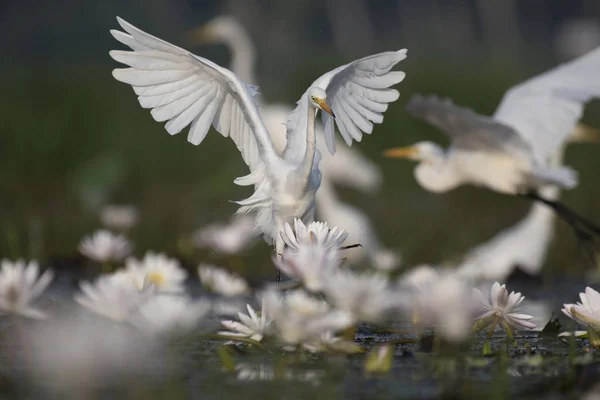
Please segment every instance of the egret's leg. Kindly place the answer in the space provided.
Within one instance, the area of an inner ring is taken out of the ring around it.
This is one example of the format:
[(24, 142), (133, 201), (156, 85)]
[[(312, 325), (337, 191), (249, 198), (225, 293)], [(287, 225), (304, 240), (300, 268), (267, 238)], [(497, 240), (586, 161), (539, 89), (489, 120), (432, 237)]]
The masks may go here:
[(594, 239), (594, 234), (600, 236), (600, 227), (577, 213), (561, 203), (556, 201), (546, 199), (535, 192), (530, 192), (523, 195), (525, 198), (543, 203), (552, 209), (556, 214), (560, 218), (571, 226), (575, 234), (587, 260), (592, 266), (596, 266), (596, 261), (595, 257), (596, 251), (596, 243)]
[(553, 209), (557, 214), (557, 215), (566, 220), (568, 223), (577, 221), (587, 229), (593, 233), (600, 236), (600, 226), (599, 226), (588, 219), (582, 216), (558, 201), (548, 200), (536, 193), (532, 192), (525, 194), (525, 197), (537, 201), (541, 202), (546, 205)]

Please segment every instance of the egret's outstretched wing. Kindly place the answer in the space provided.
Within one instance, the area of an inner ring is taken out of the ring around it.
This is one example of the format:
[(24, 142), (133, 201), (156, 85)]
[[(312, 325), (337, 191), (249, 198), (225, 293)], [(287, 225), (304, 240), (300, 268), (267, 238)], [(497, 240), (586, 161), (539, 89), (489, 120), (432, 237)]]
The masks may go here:
[[(398, 91), (389, 88), (405, 79), (405, 73), (401, 71), (391, 71), (396, 64), (406, 58), (407, 50), (403, 49), (395, 52), (386, 52), (369, 56), (337, 68), (323, 75), (312, 84), (325, 90), (327, 94), (327, 102), (336, 116), (335, 120), (339, 130), (347, 144), (351, 145), (353, 139), (360, 142), (364, 133), (371, 134), (373, 127), (373, 123), (381, 123), (383, 119), (383, 114), (387, 109), (389, 103), (396, 101), (399, 97)], [(289, 116), (287, 126), (288, 143), (294, 142), (288, 136), (305, 133), (305, 128), (300, 126), (300, 121), (307, 110), (301, 110), (304, 103), (301, 99), (297, 108)], [(334, 127), (334, 119), (326, 113), (322, 113), (324, 132), (327, 146), (331, 154), (335, 154)]]
[(494, 119), (515, 129), (532, 147), (537, 160), (545, 163), (548, 157), (556, 151), (559, 146), (571, 132), (582, 115), (584, 105), (587, 101), (600, 96), (600, 48), (591, 52), (571, 62), (562, 65), (534, 78), (515, 86), (506, 93), (494, 115)]
[(131, 48), (134, 51), (110, 51), (112, 58), (132, 68), (115, 69), (112, 74), (117, 80), (132, 85), (142, 107), (152, 109), (151, 114), (157, 122), (167, 121), (165, 128), (172, 136), (191, 124), (188, 141), (196, 145), (203, 141), (211, 125), (224, 136), (230, 136), (240, 151), (246, 163), (252, 171), (277, 157), (268, 134), (260, 117), (254, 100), (255, 88), (242, 82), (230, 71), (212, 62), (148, 34), (117, 17), (119, 23), (125, 31), (110, 31), (117, 40)]
[(488, 117), (477, 114), (473, 110), (455, 105), (450, 99), (442, 99), (436, 96), (430, 96), (414, 95), (406, 106), (406, 110), (412, 115), (421, 119), (438, 128), (450, 137), (454, 146), (479, 151), (505, 151), (513, 154), (531, 151), (530, 145), (511, 128), (499, 123)]

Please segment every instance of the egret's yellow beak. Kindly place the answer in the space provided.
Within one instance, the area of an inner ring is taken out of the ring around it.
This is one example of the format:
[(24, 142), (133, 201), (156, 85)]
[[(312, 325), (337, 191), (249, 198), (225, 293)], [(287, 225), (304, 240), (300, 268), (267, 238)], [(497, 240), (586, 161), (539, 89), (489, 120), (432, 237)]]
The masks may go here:
[(567, 139), (569, 142), (582, 143), (600, 143), (600, 131), (596, 128), (580, 123), (579, 122), (571, 132)]
[(331, 115), (331, 116), (335, 118), (335, 115), (325, 100), (321, 99), (318, 99), (314, 101), (319, 105), (321, 109)]
[(383, 152), (383, 157), (394, 158), (409, 158), (409, 159), (417, 157), (420, 154), (417, 148), (413, 146), (408, 146), (406, 147), (400, 147), (388, 149)]

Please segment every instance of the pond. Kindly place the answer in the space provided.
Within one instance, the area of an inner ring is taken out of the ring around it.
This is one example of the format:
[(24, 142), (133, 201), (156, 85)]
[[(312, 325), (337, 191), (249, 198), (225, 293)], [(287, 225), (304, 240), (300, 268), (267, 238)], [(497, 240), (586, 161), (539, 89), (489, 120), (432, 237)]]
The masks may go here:
[[(277, 398), (355, 399), (368, 398), (410, 399), (471, 398), (524, 399), (531, 398), (575, 398), (590, 388), (600, 375), (598, 357), (586, 340), (558, 341), (556, 333), (520, 332), (513, 342), (498, 330), (491, 340), (491, 355), (481, 356), (485, 335), (475, 338), (472, 343), (460, 346), (442, 346), (439, 353), (431, 332), (425, 332), (420, 339), (410, 332), (410, 324), (396, 324), (388, 330), (372, 325), (359, 324), (355, 334), (355, 344), (367, 351), (386, 342), (391, 343), (391, 365), (388, 371), (366, 372), (365, 362), (369, 355), (357, 354), (290, 352), (273, 347), (262, 348), (245, 345), (227, 346), (226, 357), (222, 352), (224, 342), (198, 332), (172, 339), (165, 345), (158, 346), (148, 336), (135, 334), (135, 341), (122, 340), (122, 327), (85, 312), (72, 301), (78, 276), (67, 272), (59, 274), (41, 302), (41, 306), (51, 317), (43, 322), (8, 318), (2, 323), (1, 370), (0, 387), (4, 398), (25, 399), (42, 398), (145, 399), (174, 398), (222, 399), (243, 397), (248, 399)], [(582, 282), (562, 280), (546, 290), (539, 282), (516, 278), (509, 281), (511, 289), (521, 291), (531, 300), (546, 302), (555, 313), (560, 313), (561, 299), (574, 299), (583, 286)], [(195, 295), (206, 295), (202, 287), (195, 282), (188, 285), (189, 292)], [(218, 325), (218, 319), (212, 318), (203, 325), (213, 328)], [(62, 320), (60, 328), (51, 321)]]

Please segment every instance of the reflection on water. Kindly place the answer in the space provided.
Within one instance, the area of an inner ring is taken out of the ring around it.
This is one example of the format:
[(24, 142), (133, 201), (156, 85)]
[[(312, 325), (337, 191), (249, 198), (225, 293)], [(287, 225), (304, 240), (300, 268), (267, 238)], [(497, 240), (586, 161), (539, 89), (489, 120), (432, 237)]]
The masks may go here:
[(290, 368), (284, 367), (277, 369), (270, 365), (262, 363), (258, 364), (243, 363), (236, 366), (236, 375), (238, 380), (243, 381), (272, 381), (276, 380), (306, 382), (316, 386), (320, 385), (326, 373), (326, 370), (297, 370)]

